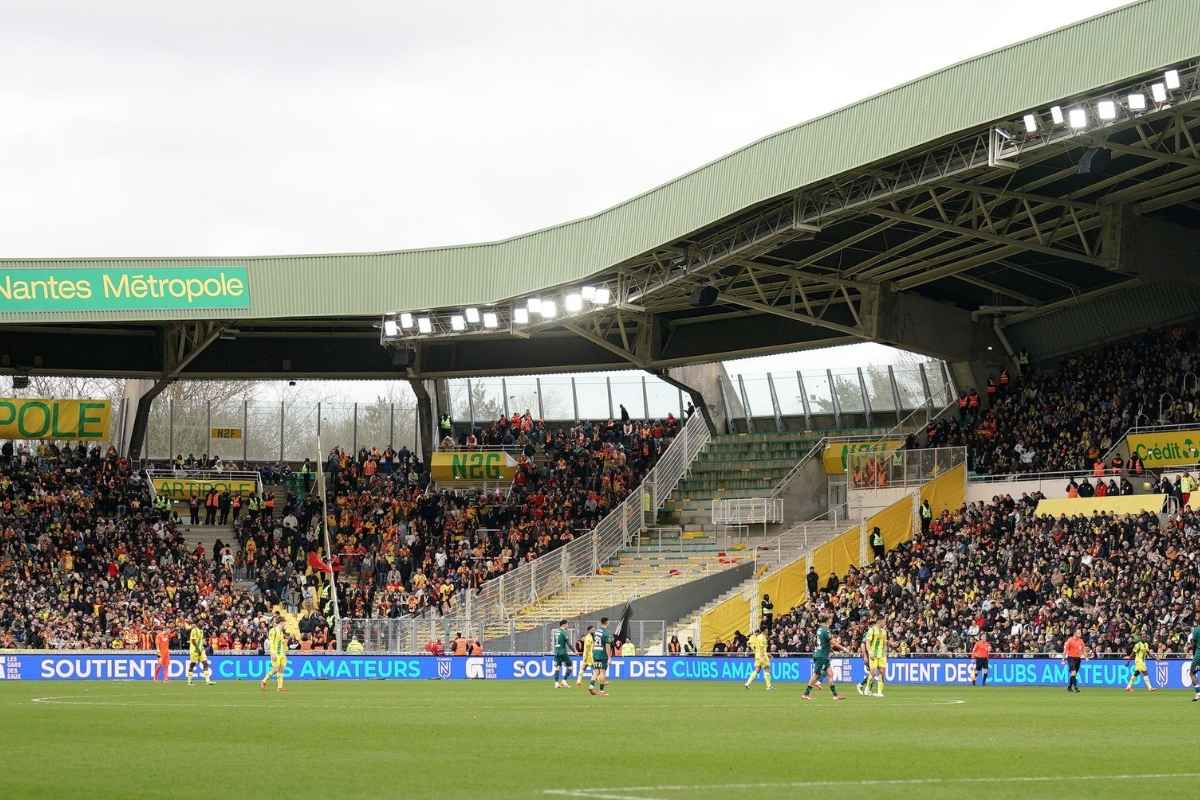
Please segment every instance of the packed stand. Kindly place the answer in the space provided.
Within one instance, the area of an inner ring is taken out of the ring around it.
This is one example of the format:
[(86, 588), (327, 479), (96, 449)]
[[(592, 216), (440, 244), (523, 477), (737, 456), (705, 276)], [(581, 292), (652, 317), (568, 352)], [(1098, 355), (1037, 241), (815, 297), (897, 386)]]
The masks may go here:
[(587, 533), (628, 495), (652, 467), (681, 425), (673, 416), (661, 421), (614, 420), (584, 423), (554, 430), (525, 412), (455, 437), (446, 424), (443, 446), (518, 447), (517, 469), (511, 490), (429, 490), (427, 472), (412, 453), (362, 450), (355, 456), (334, 450), (325, 464), (331, 529), (342, 575), (342, 616), (399, 618), (432, 609), (443, 614), (462, 601), (465, 593)]
[[(938, 419), (926, 429), (927, 447), (967, 446), (970, 467), (976, 474), (1007, 474), (1091, 470), (1129, 428), (1139, 425), (1191, 423), (1200, 421), (1200, 383), (1194, 374), (1200, 371), (1200, 343), (1192, 330), (1179, 327), (1147, 334), (1067, 358), (1054, 369), (1026, 369), (1020, 381), (1003, 371), (989, 378), (984, 395), (972, 388), (959, 398), (957, 417)], [(1108, 472), (1134, 471), (1132, 464), (1104, 464)]]
[(236, 589), (231, 567), (199, 547), (190, 551), (169, 513), (153, 507), (145, 484), (116, 451), (41, 445), (34, 452), (6, 443), (0, 451), (0, 648), (150, 649), (155, 633), (167, 628), (175, 631), (172, 647), (185, 648), (187, 623), (201, 624), (215, 649), (258, 649), (267, 632), (267, 606), (261, 597)]
[(1183, 652), (1193, 616), (1200, 564), (1200, 519), (1189, 509), (1170, 518), (1163, 531), (1155, 514), (1115, 516), (1034, 517), (1039, 494), (1015, 500), (1006, 496), (990, 504), (976, 503), (932, 520), (925, 531), (861, 569), (853, 568), (844, 581), (830, 580), (804, 604), (775, 621), (771, 648), (780, 653), (811, 652), (821, 610), (833, 610), (837, 637), (855, 651), (873, 614), (885, 614), (889, 646), (898, 655), (965, 653), (980, 633), (986, 633), (997, 653), (1059, 653), (1074, 627), (1083, 628), (1085, 641), (1095, 652), (1127, 654), (1137, 632), (1144, 636), (1154, 652)]

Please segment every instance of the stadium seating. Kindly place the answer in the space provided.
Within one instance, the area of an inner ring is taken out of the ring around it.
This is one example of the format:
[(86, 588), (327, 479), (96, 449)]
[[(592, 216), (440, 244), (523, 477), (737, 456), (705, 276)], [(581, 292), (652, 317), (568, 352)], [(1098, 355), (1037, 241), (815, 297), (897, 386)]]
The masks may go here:
[(999, 375), (978, 397), (979, 408), (964, 407), (956, 417), (937, 421), (927, 429), (928, 446), (968, 445), (972, 470), (978, 474), (1032, 473), (1090, 469), (1095, 459), (1104, 455), (1132, 426), (1200, 421), (1200, 382), (1184, 377), (1200, 368), (1200, 342), (1192, 329), (1172, 328), (1149, 333), (1066, 358), (1055, 368), (1030, 369), (1020, 381), (1014, 376), (1006, 388)]

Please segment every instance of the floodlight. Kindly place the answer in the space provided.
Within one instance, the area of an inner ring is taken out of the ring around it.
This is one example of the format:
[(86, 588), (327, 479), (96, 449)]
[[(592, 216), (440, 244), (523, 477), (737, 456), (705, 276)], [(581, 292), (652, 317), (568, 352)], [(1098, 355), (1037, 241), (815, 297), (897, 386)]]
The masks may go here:
[(1110, 100), (1103, 100), (1098, 103), (1098, 115), (1101, 120), (1109, 121), (1115, 119), (1117, 114), (1115, 101)]
[(482, 316), (483, 326), (487, 329), (494, 329), (498, 327), (498, 318), (496, 312), (484, 312)]
[(384, 321), (384, 335), (389, 338), (398, 336), (399, 330), (397, 323), (394, 319), (388, 319)]
[(478, 308), (473, 307), (465, 308), (465, 315), (466, 321), (472, 324), (478, 324), (480, 320), (480, 313)]
[(1064, 116), (1060, 106), (1053, 106), (1050, 110), (1051, 116), (1054, 124), (1062, 124), (1064, 120)]
[(403, 312), (400, 316), (400, 328), (409, 329), (413, 327), (414, 322), (412, 314), (408, 312)]
[(1129, 95), (1127, 99), (1129, 109), (1132, 111), (1142, 111), (1146, 109), (1146, 98), (1144, 94), (1140, 93), (1134, 93)]
[(1161, 83), (1156, 83), (1151, 86), (1152, 91), (1152, 95), (1155, 102), (1161, 104), (1166, 102), (1167, 98), (1167, 94), (1166, 87)]
[(539, 313), (541, 309), (541, 304), (542, 302), (540, 298), (530, 298), (527, 303), (527, 309), (529, 313)]
[(1165, 84), (1167, 89), (1174, 90), (1180, 88), (1180, 80), (1178, 70), (1173, 69), (1165, 72), (1164, 77)]
[(583, 304), (583, 299), (581, 294), (575, 293), (566, 294), (564, 305), (567, 312), (571, 313), (581, 311)]
[(512, 314), (514, 322), (518, 324), (527, 324), (529, 320), (529, 313), (526, 308), (518, 307), (514, 307)]
[(451, 326), (453, 331), (460, 332), (466, 329), (466, 319), (461, 315), (453, 315), (451, 318)]
[(546, 299), (541, 300), (541, 314), (544, 319), (549, 319), (557, 316), (557, 307), (554, 300)]
[(1037, 118), (1033, 113), (1024, 115), (1023, 121), (1026, 133), (1033, 133), (1037, 131)]
[(591, 302), (594, 298), (596, 290), (593, 286), (586, 285), (582, 287), (581, 294), (583, 299)]
[(432, 331), (432, 320), (428, 317), (422, 317), (417, 319), (418, 330), (422, 334), (430, 334)]
[(1069, 111), (1069, 124), (1072, 129), (1081, 129), (1086, 127), (1088, 123), (1086, 111), (1082, 108), (1074, 108)]
[(604, 287), (600, 287), (595, 290), (593, 302), (598, 305), (604, 305), (610, 302), (610, 290)]

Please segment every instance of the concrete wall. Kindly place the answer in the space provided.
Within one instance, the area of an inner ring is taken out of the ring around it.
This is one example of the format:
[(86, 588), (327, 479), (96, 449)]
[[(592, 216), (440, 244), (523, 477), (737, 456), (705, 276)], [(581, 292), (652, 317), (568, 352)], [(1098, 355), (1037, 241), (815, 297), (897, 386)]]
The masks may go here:
[[(669, 623), (682, 617), (750, 577), (754, 567), (752, 561), (633, 601), (632, 620), (661, 620)], [(485, 642), (485, 650), (491, 652), (542, 652), (546, 646), (545, 636), (540, 628)], [(614, 634), (626, 604), (622, 603), (569, 619), (570, 626), (582, 630), (586, 624), (593, 624), (602, 616), (609, 616)], [(640, 653), (644, 644), (634, 639), (634, 643)]]
[[(698, 391), (703, 395), (705, 405), (718, 432), (723, 433), (727, 428), (726, 405), (722, 402), (721, 389), (722, 380), (728, 385), (728, 376), (722, 362), (714, 362), (670, 368), (667, 373), (671, 378)], [(734, 415), (740, 413), (741, 407), (739, 402), (733, 411)], [(731, 402), (735, 398), (729, 397)]]
[(828, 511), (829, 505), (828, 478), (824, 471), (822, 459), (816, 456), (810, 460), (794, 477), (783, 494), (784, 508), (784, 519), (793, 524), (808, 521)]

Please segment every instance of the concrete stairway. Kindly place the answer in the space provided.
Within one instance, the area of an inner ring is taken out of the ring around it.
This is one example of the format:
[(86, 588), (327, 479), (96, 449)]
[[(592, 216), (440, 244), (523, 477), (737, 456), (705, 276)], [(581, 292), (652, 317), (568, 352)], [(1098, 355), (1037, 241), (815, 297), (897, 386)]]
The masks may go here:
[(218, 539), (227, 544), (232, 542), (236, 544), (236, 537), (232, 525), (214, 525), (210, 526), (181, 524), (177, 527), (183, 535), (188, 551), (194, 550), (197, 544), (202, 544), (208, 557), (212, 556), (214, 543)]
[[(650, 595), (745, 563), (752, 552), (743, 544), (724, 549), (713, 535), (690, 536), (675, 528), (644, 532), (605, 566), (598, 575), (578, 576), (568, 588), (517, 612), (513, 617), (519, 632), (545, 623), (582, 616), (639, 597)], [(507, 626), (487, 631), (488, 635), (507, 635)]]
[[(759, 598), (753, 596), (757, 580), (770, 574), (774, 569), (787, 564), (802, 556), (851, 527), (850, 522), (839, 522), (815, 521), (794, 526), (778, 536), (756, 544), (755, 548), (747, 552), (747, 557), (753, 558), (757, 555), (759, 565), (756, 574), (734, 587), (709, 600), (686, 616), (668, 625), (666, 634), (668, 638), (673, 634), (678, 636), (681, 642), (686, 642), (687, 636), (692, 636), (698, 647), (700, 642), (699, 623), (701, 616), (707, 611), (741, 592), (751, 601), (751, 606), (754, 610)], [(648, 652), (656, 652), (652, 648), (664, 646), (663, 642), (647, 642)]]

